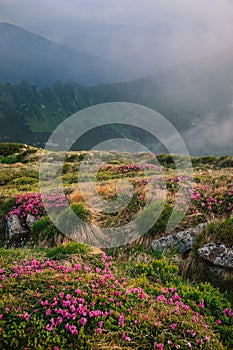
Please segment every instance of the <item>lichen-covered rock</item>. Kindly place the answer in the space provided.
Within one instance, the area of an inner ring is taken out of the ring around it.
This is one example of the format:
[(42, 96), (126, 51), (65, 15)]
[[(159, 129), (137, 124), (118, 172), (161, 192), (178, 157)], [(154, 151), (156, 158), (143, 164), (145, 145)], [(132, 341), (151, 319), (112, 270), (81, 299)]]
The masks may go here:
[(17, 215), (14, 214), (10, 216), (7, 221), (6, 232), (6, 238), (11, 239), (16, 235), (19, 235), (27, 232), (27, 231), (21, 224), (20, 220)]
[(190, 250), (192, 247), (194, 243), (198, 233), (202, 231), (207, 225), (207, 223), (204, 223), (200, 224), (194, 228), (190, 228), (186, 230), (155, 240), (152, 241), (152, 249), (156, 251), (165, 251), (169, 248), (176, 246), (178, 247), (180, 252), (183, 253)]
[(208, 261), (217, 266), (224, 267), (233, 268), (233, 250), (228, 248), (223, 244), (220, 242), (213, 242), (206, 244), (202, 247), (198, 249), (198, 254), (204, 259)]
[(32, 227), (35, 222), (38, 221), (37, 218), (30, 214), (27, 214), (26, 221), (26, 223), (29, 229), (31, 230)]
[(129, 257), (129, 261), (135, 263), (135, 264), (137, 263), (141, 263), (148, 264), (152, 262), (153, 258), (153, 257), (143, 252), (136, 252)]

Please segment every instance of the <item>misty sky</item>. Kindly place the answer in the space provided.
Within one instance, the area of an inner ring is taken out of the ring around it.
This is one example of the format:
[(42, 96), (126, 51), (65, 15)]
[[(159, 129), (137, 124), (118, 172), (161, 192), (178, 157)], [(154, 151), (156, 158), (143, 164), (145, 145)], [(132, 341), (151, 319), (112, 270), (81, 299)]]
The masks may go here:
[[(230, 48), (226, 53), (226, 57), (232, 57), (233, 43), (233, 0), (80, 0), (0, 0), (0, 21), (9, 22), (34, 32), (62, 45), (98, 56), (107, 58), (134, 69), (138, 72), (138, 76), (148, 76), (163, 69), (183, 62), (192, 61), (219, 51)], [(222, 119), (223, 114), (215, 117), (215, 102), (213, 99), (213, 110), (209, 109), (209, 115), (203, 115), (203, 123), (189, 133), (187, 138), (194, 148), (214, 142), (220, 149), (223, 141), (226, 146), (232, 144), (232, 136), (233, 110)], [(225, 110), (229, 109), (233, 101), (233, 97), (229, 100)], [(200, 86), (200, 90), (205, 97), (205, 86)], [(216, 67), (224, 72), (224, 67)], [(229, 70), (227, 74), (230, 80)], [(228, 81), (229, 85), (231, 91), (231, 85)], [(194, 106), (196, 101), (194, 96)]]
[(156, 21), (168, 26), (174, 22), (177, 27), (180, 23), (181, 27), (185, 28), (199, 25), (209, 33), (214, 33), (219, 36), (223, 34), (228, 36), (232, 30), (233, 22), (233, 4), (231, 0), (157, 0), (94, 0), (0, 0), (1, 19), (6, 20), (12, 20), (21, 24), (29, 24), (44, 18), (55, 18), (59, 19), (66, 18), (74, 18), (84, 21), (96, 21), (105, 23), (147, 25), (156, 25)]
[[(76, 42), (80, 49), (101, 55), (105, 52), (106, 57), (120, 61), (124, 58), (128, 64), (136, 55), (141, 65), (153, 70), (153, 61), (160, 67), (172, 65), (181, 62), (194, 59), (225, 48), (233, 47), (233, 0), (143, 0), (36, 0), (0, 0), (0, 20), (10, 22), (45, 36), (65, 45), (68, 41), (74, 47), (74, 40), (70, 38), (70, 34), (75, 31), (75, 24), (87, 24), (86, 30), (89, 34), (86, 39), (86, 43)], [(107, 30), (105, 26), (120, 25), (132, 30), (129, 35), (124, 37), (124, 29), (121, 33), (122, 37), (112, 35), (112, 42), (110, 45), (111, 33), (111, 28), (109, 27), (108, 45), (104, 41)], [(98, 37), (96, 35), (96, 28), (90, 25), (104, 26)], [(99, 42), (99, 47), (90, 42), (92, 33), (95, 40)]]

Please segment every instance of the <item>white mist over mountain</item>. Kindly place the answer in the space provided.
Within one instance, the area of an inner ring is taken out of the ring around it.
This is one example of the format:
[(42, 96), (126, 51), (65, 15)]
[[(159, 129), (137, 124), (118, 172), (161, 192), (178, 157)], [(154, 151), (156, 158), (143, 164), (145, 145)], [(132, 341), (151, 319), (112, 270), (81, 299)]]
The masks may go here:
[(233, 2), (226, 0), (199, 0), (195, 1), (187, 0), (176, 0), (172, 1), (164, 0), (155, 1), (151, 0), (117, 0), (68, 0), (43, 0), (39, 1), (33, 0), (0, 0), (0, 20), (8, 21), (26, 28), (64, 45), (117, 61), (138, 69), (139, 72), (150, 73), (178, 63), (198, 58), (233, 45), (232, 41), (233, 33)]

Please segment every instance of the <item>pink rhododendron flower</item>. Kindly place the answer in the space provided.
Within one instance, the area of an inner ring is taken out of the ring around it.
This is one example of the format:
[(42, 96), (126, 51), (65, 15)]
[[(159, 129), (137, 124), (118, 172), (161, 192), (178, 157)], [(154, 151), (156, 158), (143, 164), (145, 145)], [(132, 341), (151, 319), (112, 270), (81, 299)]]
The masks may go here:
[(175, 330), (177, 326), (178, 325), (174, 323), (170, 325), (170, 328), (173, 330)]

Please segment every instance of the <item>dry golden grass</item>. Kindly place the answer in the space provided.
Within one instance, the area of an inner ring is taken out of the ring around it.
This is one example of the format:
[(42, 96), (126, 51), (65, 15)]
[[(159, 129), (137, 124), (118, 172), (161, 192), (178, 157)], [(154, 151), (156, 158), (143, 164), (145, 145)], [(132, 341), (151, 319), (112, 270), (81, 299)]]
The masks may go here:
[[(115, 180), (110, 180), (103, 182), (97, 183), (95, 187), (97, 194), (98, 194), (103, 198), (109, 197), (117, 195), (117, 184), (118, 180), (113, 179)], [(84, 202), (84, 197), (89, 197), (95, 194), (90, 193), (90, 190), (91, 191), (87, 183), (87, 186), (84, 186), (82, 190), (83, 194), (81, 193), (80, 189), (77, 185), (70, 196), (70, 200), (71, 204), (74, 204), (80, 202)], [(125, 192), (126, 194), (132, 185), (129, 183), (125, 182), (121, 185), (121, 191)], [(137, 189), (138, 194), (142, 194), (148, 191), (148, 190), (147, 186), (138, 188)]]
[(81, 203), (79, 202), (84, 202), (83, 196), (82, 196), (81, 192), (76, 190), (75, 192), (71, 193), (70, 198), (70, 203), (72, 204)]
[(225, 185), (224, 187), (222, 186), (217, 188), (216, 188), (214, 192), (216, 193), (214, 194), (220, 194), (225, 192), (226, 190), (227, 192), (227, 188)]
[(96, 189), (99, 195), (101, 195), (103, 197), (110, 196), (114, 196), (116, 193), (116, 181), (109, 181), (106, 183), (101, 183), (97, 184)]

